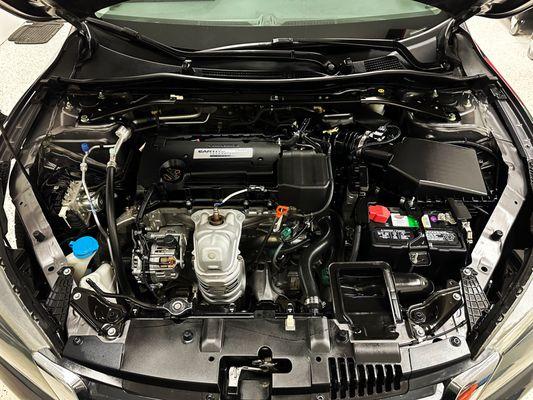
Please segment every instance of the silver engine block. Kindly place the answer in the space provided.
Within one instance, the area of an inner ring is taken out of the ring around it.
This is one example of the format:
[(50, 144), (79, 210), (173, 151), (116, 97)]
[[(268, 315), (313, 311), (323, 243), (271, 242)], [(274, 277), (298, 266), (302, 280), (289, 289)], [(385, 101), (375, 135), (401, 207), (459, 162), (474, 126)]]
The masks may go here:
[(214, 210), (199, 210), (190, 216), (195, 224), (195, 228), (193, 236), (194, 248), (193, 254), (194, 258), (194, 268), (199, 284), (199, 288), (205, 300), (211, 303), (226, 304), (235, 302), (244, 292), (246, 284), (246, 278), (244, 262), (239, 250), (242, 227), (245, 215), (239, 211), (226, 209)]

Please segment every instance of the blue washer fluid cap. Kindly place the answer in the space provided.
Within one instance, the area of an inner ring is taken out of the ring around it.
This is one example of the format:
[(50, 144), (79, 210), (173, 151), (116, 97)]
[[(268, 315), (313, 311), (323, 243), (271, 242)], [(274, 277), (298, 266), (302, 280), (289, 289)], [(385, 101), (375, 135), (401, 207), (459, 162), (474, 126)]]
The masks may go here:
[(89, 144), (84, 142), (84, 143), (81, 144), (81, 150), (85, 153), (87, 153), (88, 152), (90, 148)]
[(74, 256), (79, 259), (84, 259), (90, 257), (99, 249), (99, 245), (96, 239), (90, 236), (84, 236), (70, 242), (69, 245), (72, 249)]

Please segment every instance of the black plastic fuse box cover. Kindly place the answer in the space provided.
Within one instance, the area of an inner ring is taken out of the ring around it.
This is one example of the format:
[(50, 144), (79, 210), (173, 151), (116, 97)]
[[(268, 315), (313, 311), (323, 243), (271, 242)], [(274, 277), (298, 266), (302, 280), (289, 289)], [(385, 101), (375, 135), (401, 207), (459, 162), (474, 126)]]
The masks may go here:
[[(478, 161), (477, 155), (474, 149), (428, 140), (413, 138), (406, 138), (395, 147), (393, 156), (389, 163), (389, 171), (394, 172), (391, 177), (398, 184), (409, 184), (418, 195), (427, 195), (448, 193), (449, 194), (459, 193), (484, 196), (488, 194)], [(404, 179), (397, 180), (397, 176)]]
[(329, 187), (332, 177), (329, 165), (328, 156), (311, 150), (297, 150), (295, 151), (284, 151), (278, 164), (278, 199), (280, 204), (284, 205), (293, 206), (305, 212), (311, 212), (320, 210), (326, 204), (329, 193)]

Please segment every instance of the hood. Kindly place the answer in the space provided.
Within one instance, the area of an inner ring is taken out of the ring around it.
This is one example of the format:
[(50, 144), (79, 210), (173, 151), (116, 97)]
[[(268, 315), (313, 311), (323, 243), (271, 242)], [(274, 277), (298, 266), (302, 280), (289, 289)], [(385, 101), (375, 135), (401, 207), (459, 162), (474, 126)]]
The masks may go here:
[[(103, 8), (108, 7), (123, 2), (123, 0), (0, 0), (0, 6), (9, 12), (24, 18), (32, 20), (47, 20), (55, 18), (63, 18), (70, 22), (74, 20), (80, 21), (88, 17), (94, 16), (95, 12)], [(472, 16), (477, 14), (482, 13), (488, 16), (499, 16), (506, 17), (511, 15), (515, 12), (520, 12), (526, 9), (533, 7), (533, 0), (416, 0), (419, 2), (428, 5), (436, 7), (448, 13), (453, 17), (459, 20), (463, 21)]]

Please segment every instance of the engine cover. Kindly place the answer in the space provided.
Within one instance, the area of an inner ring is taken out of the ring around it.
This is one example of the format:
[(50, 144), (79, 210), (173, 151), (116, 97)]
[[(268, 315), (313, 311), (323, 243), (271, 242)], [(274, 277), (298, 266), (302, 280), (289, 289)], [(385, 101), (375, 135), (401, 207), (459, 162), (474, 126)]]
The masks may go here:
[(265, 141), (219, 140), (213, 139), (202, 141), (160, 138), (155, 136), (144, 148), (140, 164), (138, 178), (138, 184), (145, 189), (158, 182), (162, 182), (167, 191), (175, 191), (188, 187), (203, 187), (220, 186), (223, 181), (224, 186), (257, 184), (266, 186), (275, 185), (275, 167), (280, 155), (280, 146), (274, 143)]
[(226, 304), (235, 302), (244, 292), (246, 284), (246, 278), (244, 262), (239, 250), (239, 243), (241, 236), (242, 224), (246, 216), (238, 210), (221, 209), (215, 222), (212, 217), (214, 210), (201, 210), (194, 213), (191, 217), (196, 226), (193, 236), (194, 248), (193, 252), (195, 272), (199, 283), (200, 290), (206, 300), (211, 303)]

